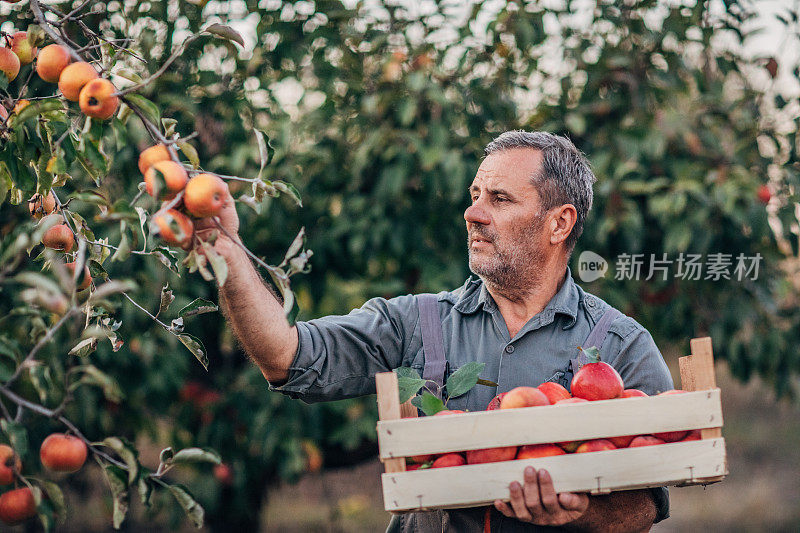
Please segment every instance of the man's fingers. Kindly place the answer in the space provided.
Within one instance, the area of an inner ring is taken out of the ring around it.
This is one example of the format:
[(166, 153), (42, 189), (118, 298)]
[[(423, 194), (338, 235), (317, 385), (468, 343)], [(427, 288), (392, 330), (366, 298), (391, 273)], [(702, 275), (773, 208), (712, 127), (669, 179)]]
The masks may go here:
[(499, 512), (505, 516), (510, 518), (514, 518), (515, 516), (514, 512), (510, 506), (506, 503), (500, 500), (496, 500), (494, 503), (495, 507)]
[(558, 502), (565, 510), (572, 511), (578, 511), (582, 512), (587, 509), (589, 502), (589, 498), (587, 494), (571, 493), (560, 493), (558, 496)]
[(538, 471), (538, 479), (539, 495), (542, 505), (547, 513), (557, 513), (562, 511), (552, 482), (552, 478), (546, 470), (542, 469)]
[(532, 521), (533, 518), (526, 504), (525, 497), (522, 487), (518, 482), (512, 482), (510, 486), (510, 503), (517, 519), (525, 521)]
[(524, 487), (525, 505), (534, 516), (540, 514), (543, 509), (540, 497), (540, 489), (536, 471), (535, 468), (529, 466), (524, 469), (524, 479), (525, 483)]

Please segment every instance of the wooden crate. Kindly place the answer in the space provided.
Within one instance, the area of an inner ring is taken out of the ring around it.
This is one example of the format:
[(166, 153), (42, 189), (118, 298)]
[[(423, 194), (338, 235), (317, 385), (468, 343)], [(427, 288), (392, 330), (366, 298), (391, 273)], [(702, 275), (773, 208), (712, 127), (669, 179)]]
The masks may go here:
[[(550, 471), (556, 492), (589, 492), (595, 494), (657, 486), (706, 484), (719, 481), (727, 474), (725, 443), (721, 437), (722, 417), (720, 391), (716, 387), (710, 338), (691, 339), (692, 355), (679, 359), (682, 387), (688, 393), (682, 394), (468, 413), (450, 416), (416, 418), (416, 409), (409, 403), (400, 405), (396, 375), (392, 372), (376, 374), (379, 414), (377, 427), (380, 456), (386, 470), (382, 477), (385, 510), (395, 512), (490, 505), (497, 499), (507, 500), (511, 481), (522, 481), (523, 469), (529, 465)], [(516, 445), (560, 442), (701, 428), (702, 440), (633, 448), (406, 472), (405, 457), (417, 455)]]

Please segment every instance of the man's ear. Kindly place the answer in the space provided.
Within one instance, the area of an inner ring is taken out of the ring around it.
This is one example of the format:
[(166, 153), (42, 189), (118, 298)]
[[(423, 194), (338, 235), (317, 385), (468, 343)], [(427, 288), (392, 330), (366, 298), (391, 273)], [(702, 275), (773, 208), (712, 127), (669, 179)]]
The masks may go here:
[(577, 220), (577, 212), (575, 208), (572, 204), (565, 204), (553, 209), (551, 221), (551, 236), (550, 238), (551, 244), (556, 245), (565, 241), (570, 234)]

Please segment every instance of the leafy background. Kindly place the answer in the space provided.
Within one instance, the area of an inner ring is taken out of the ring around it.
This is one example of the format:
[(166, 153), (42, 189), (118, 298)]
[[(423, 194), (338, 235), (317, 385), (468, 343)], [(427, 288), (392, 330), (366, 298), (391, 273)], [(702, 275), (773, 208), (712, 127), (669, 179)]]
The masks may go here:
[[(589, 156), (598, 177), (594, 207), (573, 258), (586, 248), (610, 259), (622, 254), (728, 253), (763, 256), (761, 273), (756, 281), (615, 281), (613, 275), (584, 286), (644, 323), (666, 353), (688, 352), (689, 338), (711, 334), (717, 354), (740, 381), (758, 377), (781, 398), (796, 395), (800, 360), (794, 347), (798, 337), (797, 98), (781, 93), (780, 80), (799, 78), (795, 66), (743, 54), (757, 6), (743, 1), (685, 6), (654, 2), (600, 2), (577, 18), (572, 1), (559, 8), (524, 2), (456, 8), (443, 1), (404, 7), (383, 1), (370, 3), (249, 1), (181, 2), (91, 2), (96, 12), (83, 20), (111, 37), (131, 36), (139, 59), (127, 58), (128, 67), (143, 76), (156, 71), (178, 44), (210, 22), (228, 23), (243, 32), (246, 47), (202, 38), (192, 42), (168, 71), (140, 94), (156, 103), (163, 116), (177, 119), (176, 132), (199, 132), (195, 144), (204, 168), (225, 174), (255, 176), (261, 164), (253, 127), (268, 133), (276, 153), (266, 177), (292, 183), (304, 197), (302, 210), (284, 198), (266, 200), (259, 212), (240, 204), (242, 239), (255, 253), (276, 264), (302, 226), (306, 229), (314, 269), (294, 282), (303, 318), (348, 311), (370, 297), (452, 289), (468, 276), (462, 213), (468, 203), (465, 191), (479, 163), (483, 146), (501, 131), (518, 128), (546, 130), (568, 135)], [(268, 392), (263, 376), (245, 359), (218, 314), (187, 319), (186, 331), (202, 339), (211, 363), (207, 374), (172, 336), (162, 333), (135, 307), (123, 304), (116, 315), (125, 345), (116, 353), (104, 342), (92, 356), (93, 363), (118, 381), (124, 402), (103, 401), (97, 391), (81, 391), (71, 416), (88, 435), (120, 434), (133, 441), (214, 447), (233, 468), (233, 483), (219, 483), (204, 467), (182, 474), (207, 511), (207, 528), (255, 530), (269, 488), (311, 470), (320, 452), (328, 469), (374, 457), (374, 399), (370, 398), (309, 406)], [(110, 168), (98, 187), (79, 169), (62, 189), (68, 196), (95, 189), (112, 198), (133, 199), (141, 178), (136, 167), (137, 154), (151, 143), (132, 120), (128, 127), (105, 130)], [(176, 296), (174, 310), (198, 297), (216, 301), (215, 288), (195, 275), (174, 276), (159, 262), (135, 256), (107, 267), (114, 278), (135, 280), (137, 301), (157, 310), (162, 286), (168, 283)], [(13, 286), (3, 286), (0, 314), (8, 317), (2, 332), (24, 347), (32, 334)], [(8, 204), (0, 204), (0, 229), (4, 244), (30, 229), (25, 206)], [(179, 524), (183, 515), (159, 504), (131, 518), (131, 524)], [(24, 6), (3, 6), (3, 32), (32, 22)], [(90, 496), (91, 485), (83, 474), (67, 481), (76, 501)], [(782, 31), (796, 44), (797, 15), (782, 11)], [(28, 420), (32, 443), (54, 428), (39, 419)], [(117, 225), (98, 223), (95, 231), (117, 243), (121, 237)], [(43, 351), (51, 363), (65, 357), (59, 339)], [(96, 204), (75, 204), (87, 221), (98, 213)], [(33, 77), (32, 94), (52, 94), (52, 88)], [(767, 184), (773, 197), (767, 206), (756, 195)]]

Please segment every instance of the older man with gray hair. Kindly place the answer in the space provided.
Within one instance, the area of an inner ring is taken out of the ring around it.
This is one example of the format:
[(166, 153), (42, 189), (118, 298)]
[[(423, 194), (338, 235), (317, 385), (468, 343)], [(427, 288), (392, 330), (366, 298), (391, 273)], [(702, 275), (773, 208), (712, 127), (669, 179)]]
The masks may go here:
[[(230, 265), (228, 280), (220, 290), (220, 301), (234, 333), (274, 390), (308, 402), (334, 400), (375, 393), (374, 374), (404, 366), (415, 368), (426, 378), (442, 384), (447, 375), (470, 361), (486, 363), (482, 377), (498, 383), (498, 388), (478, 387), (448, 402), (448, 409), (483, 410), (494, 396), (518, 386), (535, 386), (550, 380), (569, 387), (572, 376), (582, 363), (575, 347), (595, 344), (628, 386), (652, 394), (673, 388), (671, 376), (651, 336), (641, 325), (577, 286), (571, 277), (568, 262), (592, 204), (594, 176), (584, 156), (567, 138), (543, 132), (509, 131), (490, 142), (469, 190), (471, 203), (464, 213), (468, 239), (469, 268), (478, 278), (469, 278), (461, 288), (432, 295), (407, 295), (390, 299), (374, 298), (347, 315), (325, 317), (288, 326), (280, 303), (260, 278), (249, 260), (230, 238), (221, 236), (214, 245)], [(457, 509), (394, 516), (388, 531), (460, 532), (493, 530), (507, 532), (550, 531), (642, 531), (669, 515), (667, 489), (644, 489), (597, 496), (574, 493), (555, 493), (549, 472), (528, 467), (510, 487), (508, 501), (496, 501), (493, 509)], [(230, 201), (219, 220), (235, 240), (239, 221)]]

